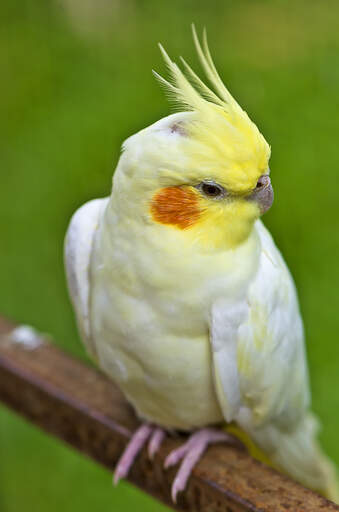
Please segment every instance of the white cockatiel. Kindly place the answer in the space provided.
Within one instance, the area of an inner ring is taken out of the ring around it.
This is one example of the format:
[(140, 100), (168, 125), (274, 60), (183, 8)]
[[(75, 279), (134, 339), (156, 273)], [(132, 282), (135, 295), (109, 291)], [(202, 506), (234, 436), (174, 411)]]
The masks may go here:
[[(211, 426), (233, 423), (241, 428), (276, 466), (304, 484), (337, 500), (336, 475), (331, 463), (321, 451), (316, 441), (317, 421), (309, 410), (310, 401), (302, 322), (293, 280), (275, 244), (259, 218), (271, 205), (273, 198), (268, 166), (270, 148), (258, 129), (226, 89), (215, 69), (205, 39), (202, 49), (194, 31), (194, 37), (200, 59), (215, 92), (209, 89), (183, 62), (195, 88), (162, 50), (171, 74), (171, 83), (156, 75), (186, 111), (164, 118), (126, 140), (115, 172), (111, 197), (88, 202), (72, 218), (66, 238), (65, 255), (68, 282), (80, 332), (88, 350), (105, 373), (117, 383), (144, 423), (133, 437), (117, 468), (116, 479), (125, 476), (138, 451), (149, 440), (152, 454), (163, 439), (163, 430), (178, 429), (194, 432), (188, 442), (168, 457), (167, 466), (184, 459), (173, 486), (173, 499), (184, 488), (191, 469), (208, 444), (231, 438), (225, 431)], [(186, 461), (193, 448), (196, 455), (190, 466)]]

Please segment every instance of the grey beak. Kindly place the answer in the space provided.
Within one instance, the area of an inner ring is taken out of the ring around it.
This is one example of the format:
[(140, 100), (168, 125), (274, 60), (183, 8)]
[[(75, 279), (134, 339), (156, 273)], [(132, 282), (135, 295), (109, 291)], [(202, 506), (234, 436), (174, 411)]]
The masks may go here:
[(247, 198), (248, 200), (255, 201), (258, 203), (260, 209), (260, 213), (263, 214), (270, 209), (273, 202), (274, 196), (273, 188), (271, 184), (271, 181), (269, 176), (265, 174), (260, 177), (254, 190)]

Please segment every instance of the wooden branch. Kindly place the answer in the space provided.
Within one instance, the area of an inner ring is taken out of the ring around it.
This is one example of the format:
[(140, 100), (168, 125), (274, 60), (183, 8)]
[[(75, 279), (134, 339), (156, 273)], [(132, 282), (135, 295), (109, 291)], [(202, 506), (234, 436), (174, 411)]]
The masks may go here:
[[(65, 354), (49, 342), (37, 340), (25, 330), (12, 330), (17, 326), (0, 317), (0, 400), (51, 434), (65, 441), (112, 471), (133, 430), (138, 426), (138, 420), (118, 389), (102, 374)], [(223, 445), (211, 447), (193, 472), (187, 490), (179, 496), (177, 508), (171, 503), (170, 488), (176, 469), (163, 470), (163, 462), (170, 450), (179, 445), (181, 439), (167, 439), (152, 463), (145, 452), (140, 455), (131, 472), (129, 480), (145, 491), (177, 510), (219, 512), (238, 512), (242, 511), (261, 512), (316, 512), (338, 511), (339, 507), (251, 458), (246, 452)]]

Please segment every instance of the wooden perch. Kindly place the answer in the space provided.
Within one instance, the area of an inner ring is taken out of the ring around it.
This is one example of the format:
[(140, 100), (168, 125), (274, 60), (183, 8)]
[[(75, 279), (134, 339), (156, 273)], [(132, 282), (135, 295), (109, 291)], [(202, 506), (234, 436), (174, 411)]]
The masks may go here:
[[(7, 320), (0, 318), (0, 399), (8, 406), (51, 434), (65, 441), (112, 471), (129, 438), (130, 434), (139, 423), (132, 410), (114, 384), (99, 372), (70, 357), (48, 342), (26, 329), (18, 328)], [(238, 512), (242, 511), (261, 512), (316, 512), (338, 511), (339, 507), (253, 459), (246, 452), (223, 445), (211, 447), (193, 472), (187, 490), (179, 496), (178, 506), (174, 507), (170, 497), (170, 487), (176, 468), (167, 471), (163, 469), (163, 462), (170, 450), (179, 445), (181, 439), (167, 439), (152, 463), (148, 458), (145, 449), (139, 457), (132, 470), (129, 479), (134, 484), (176, 510), (219, 512)]]

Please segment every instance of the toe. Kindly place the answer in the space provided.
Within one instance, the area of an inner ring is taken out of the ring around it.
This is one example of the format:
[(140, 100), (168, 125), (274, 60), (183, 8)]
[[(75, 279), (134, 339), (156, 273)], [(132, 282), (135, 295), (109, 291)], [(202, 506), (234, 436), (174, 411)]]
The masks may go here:
[(207, 447), (207, 442), (202, 442), (197, 445), (189, 450), (186, 454), (182, 462), (178, 472), (176, 476), (172, 485), (171, 495), (174, 502), (176, 504), (177, 496), (178, 492), (184, 490), (187, 484), (188, 480), (191, 475), (193, 469), (205, 451)]
[(166, 458), (164, 464), (164, 468), (167, 469), (177, 464), (185, 456), (189, 449), (188, 442), (187, 442), (178, 448), (170, 452), (168, 456)]
[(113, 482), (116, 486), (119, 480), (126, 477), (137, 456), (140, 452), (150, 436), (152, 432), (153, 428), (150, 424), (144, 424), (139, 427), (130, 440), (127, 446), (117, 464), (114, 475)]
[(159, 428), (158, 428), (152, 433), (148, 446), (148, 455), (151, 460), (153, 459), (155, 454), (156, 454), (160, 447), (162, 442), (164, 439), (166, 435), (165, 431)]

